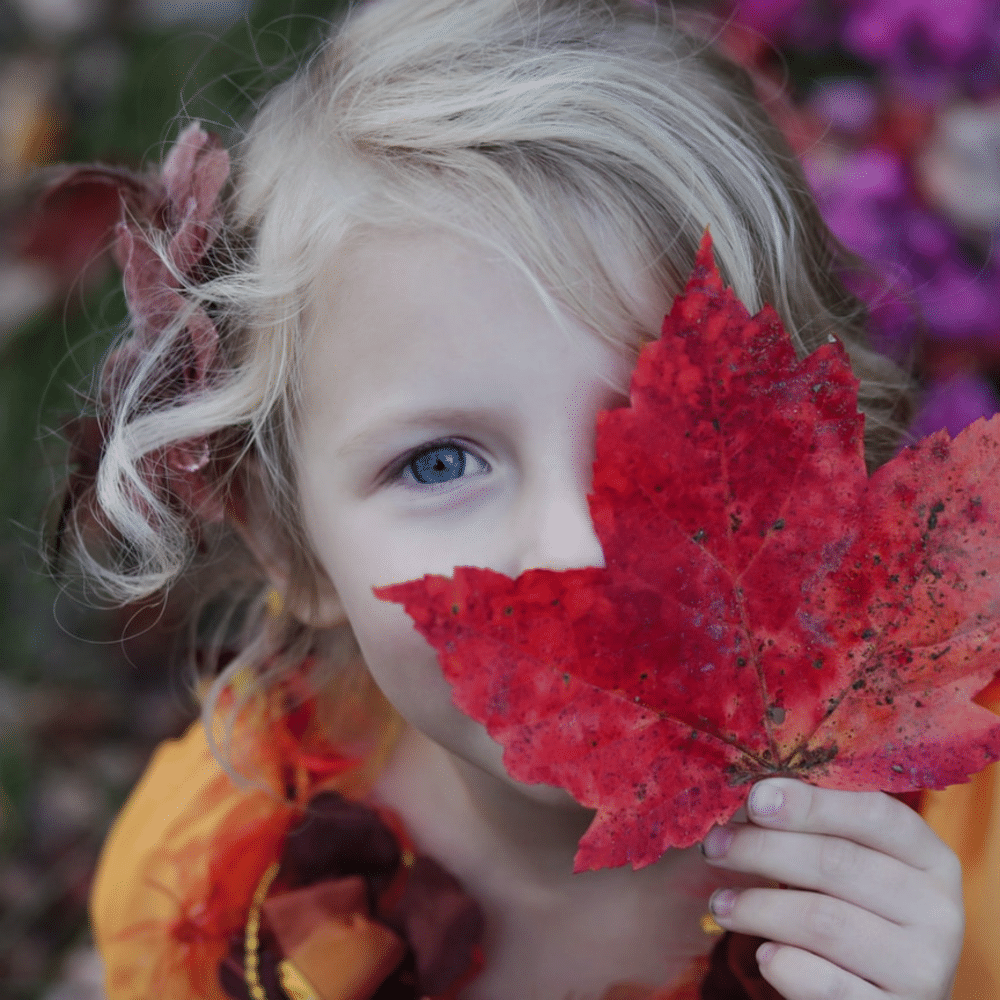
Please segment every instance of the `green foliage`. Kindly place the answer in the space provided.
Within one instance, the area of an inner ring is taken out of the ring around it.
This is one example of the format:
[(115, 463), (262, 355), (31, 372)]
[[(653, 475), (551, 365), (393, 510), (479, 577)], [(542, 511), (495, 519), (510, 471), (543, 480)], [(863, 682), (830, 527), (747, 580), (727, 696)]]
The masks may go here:
[(170, 125), (177, 115), (204, 120), (209, 127), (223, 134), (247, 115), (256, 101), (275, 83), (288, 76), (326, 34), (329, 20), (345, 7), (343, 0), (299, 0), (291, 5), (276, 0), (260, 0), (249, 17), (219, 35), (203, 27), (188, 26), (179, 30), (146, 32), (124, 25), (116, 40), (125, 56), (120, 82), (111, 98), (96, 113), (74, 121), (67, 156), (73, 161), (108, 157), (156, 160), (159, 148), (173, 139), (176, 129)]

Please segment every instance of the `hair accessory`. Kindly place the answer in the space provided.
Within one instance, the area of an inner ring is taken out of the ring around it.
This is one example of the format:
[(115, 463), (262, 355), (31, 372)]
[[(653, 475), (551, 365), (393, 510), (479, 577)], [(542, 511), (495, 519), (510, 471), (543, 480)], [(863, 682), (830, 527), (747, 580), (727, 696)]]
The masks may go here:
[[(217, 355), (219, 334), (205, 309), (182, 296), (183, 285), (196, 280), (220, 231), (223, 215), (220, 195), (230, 172), (229, 155), (219, 139), (193, 122), (181, 132), (157, 175), (98, 165), (67, 168), (56, 175), (43, 198), (51, 198), (71, 187), (110, 186), (118, 191), (122, 213), (114, 233), (114, 255), (120, 267), (133, 330), (131, 339), (109, 355), (104, 364), (104, 386), (122, 384), (160, 338), (171, 331), (184, 334), (176, 350), (177, 374), (168, 386), (171, 397), (182, 397), (205, 387)], [(156, 479), (185, 506), (206, 520), (222, 520), (223, 509), (204, 473), (213, 456), (209, 440), (204, 436), (174, 444), (144, 457), (142, 470), (151, 479)], [(57, 558), (67, 519), (93, 483), (104, 451), (107, 429), (95, 417), (74, 419), (63, 426), (70, 443), (69, 461), (76, 469), (70, 476), (55, 540)]]
[[(201, 387), (217, 352), (218, 335), (213, 323), (201, 307), (193, 307), (176, 291), (186, 281), (192, 278), (215, 240), (222, 222), (220, 193), (229, 173), (229, 156), (219, 140), (194, 122), (183, 131), (164, 161), (160, 177), (147, 179), (145, 214), (134, 217), (133, 207), (123, 194), (123, 217), (116, 229), (115, 255), (123, 271), (124, 287), (136, 334), (112, 361), (113, 367), (131, 361), (186, 312), (186, 328), (192, 350), (192, 363), (185, 371), (185, 388)], [(156, 245), (165, 236), (166, 244), (157, 249)]]

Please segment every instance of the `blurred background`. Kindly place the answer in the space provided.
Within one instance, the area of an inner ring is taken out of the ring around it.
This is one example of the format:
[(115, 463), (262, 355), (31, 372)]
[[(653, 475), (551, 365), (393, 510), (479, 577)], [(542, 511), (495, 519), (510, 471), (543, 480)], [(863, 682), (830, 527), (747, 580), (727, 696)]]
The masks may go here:
[[(44, 572), (39, 542), (67, 467), (59, 427), (72, 415), (123, 314), (123, 301), (104, 247), (117, 204), (66, 199), (39, 212), (29, 197), (39, 168), (54, 162), (100, 160), (135, 167), (155, 160), (176, 135), (175, 116), (198, 117), (223, 136), (272, 82), (285, 76), (323, 34), (323, 19), (342, 5), (330, 0), (0, 0), (0, 1000), (98, 1000), (104, 995), (86, 924), (86, 894), (103, 833), (158, 740), (179, 733), (195, 714), (181, 662), (177, 616), (171, 605), (104, 611), (57, 587)], [(953, 432), (998, 408), (1000, 381), (1000, 273), (996, 250), (1000, 220), (1000, 5), (994, 0), (737, 0), (703, 7), (724, 17), (718, 43), (752, 71), (762, 96), (799, 154), (831, 228), (871, 269), (849, 279), (872, 308), (871, 334), (880, 348), (913, 369), (923, 390), (912, 430), (917, 437), (944, 426)]]

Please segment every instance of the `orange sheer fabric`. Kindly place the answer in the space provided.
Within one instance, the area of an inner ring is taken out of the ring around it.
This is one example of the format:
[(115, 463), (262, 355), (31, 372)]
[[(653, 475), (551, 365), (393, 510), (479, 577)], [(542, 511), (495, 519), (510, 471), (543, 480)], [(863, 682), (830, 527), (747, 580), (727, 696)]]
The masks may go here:
[[(195, 724), (182, 739), (162, 743), (107, 838), (96, 874), (91, 897), (91, 919), (95, 941), (105, 961), (108, 1000), (142, 1000), (154, 996), (167, 1000), (229, 1000), (217, 984), (216, 969), (226, 951), (229, 935), (242, 929), (255, 886), (274, 858), (293, 813), (265, 791), (239, 791), (211, 755), (201, 725)], [(225, 881), (217, 878), (218, 859), (224, 854), (233, 864)]]

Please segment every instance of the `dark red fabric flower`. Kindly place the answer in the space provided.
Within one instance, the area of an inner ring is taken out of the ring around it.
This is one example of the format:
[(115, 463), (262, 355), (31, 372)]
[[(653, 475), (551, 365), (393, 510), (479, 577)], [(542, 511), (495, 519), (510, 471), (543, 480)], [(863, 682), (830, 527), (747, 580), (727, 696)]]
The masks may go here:
[[(229, 156), (219, 139), (195, 122), (185, 128), (164, 160), (160, 174), (143, 174), (120, 168), (95, 165), (67, 168), (57, 174), (43, 198), (58, 199), (75, 189), (105, 200), (108, 187), (117, 192), (121, 212), (113, 233), (115, 257), (121, 267), (132, 330), (131, 338), (106, 358), (103, 371), (104, 405), (111, 403), (109, 396), (129, 380), (142, 360), (161, 338), (180, 324), (181, 338), (173, 345), (171, 373), (163, 404), (196, 395), (208, 385), (218, 353), (218, 330), (203, 306), (184, 296), (184, 285), (197, 282), (207, 254), (219, 236), (223, 222), (222, 191), (230, 172)], [(152, 488), (203, 521), (220, 521), (224, 510), (209, 471), (214, 443), (204, 435), (146, 454), (139, 463), (144, 479)], [(66, 524), (94, 483), (106, 443), (107, 425), (97, 418), (77, 418), (63, 427), (70, 444), (69, 460), (71, 468), (55, 543), (57, 557)]]

